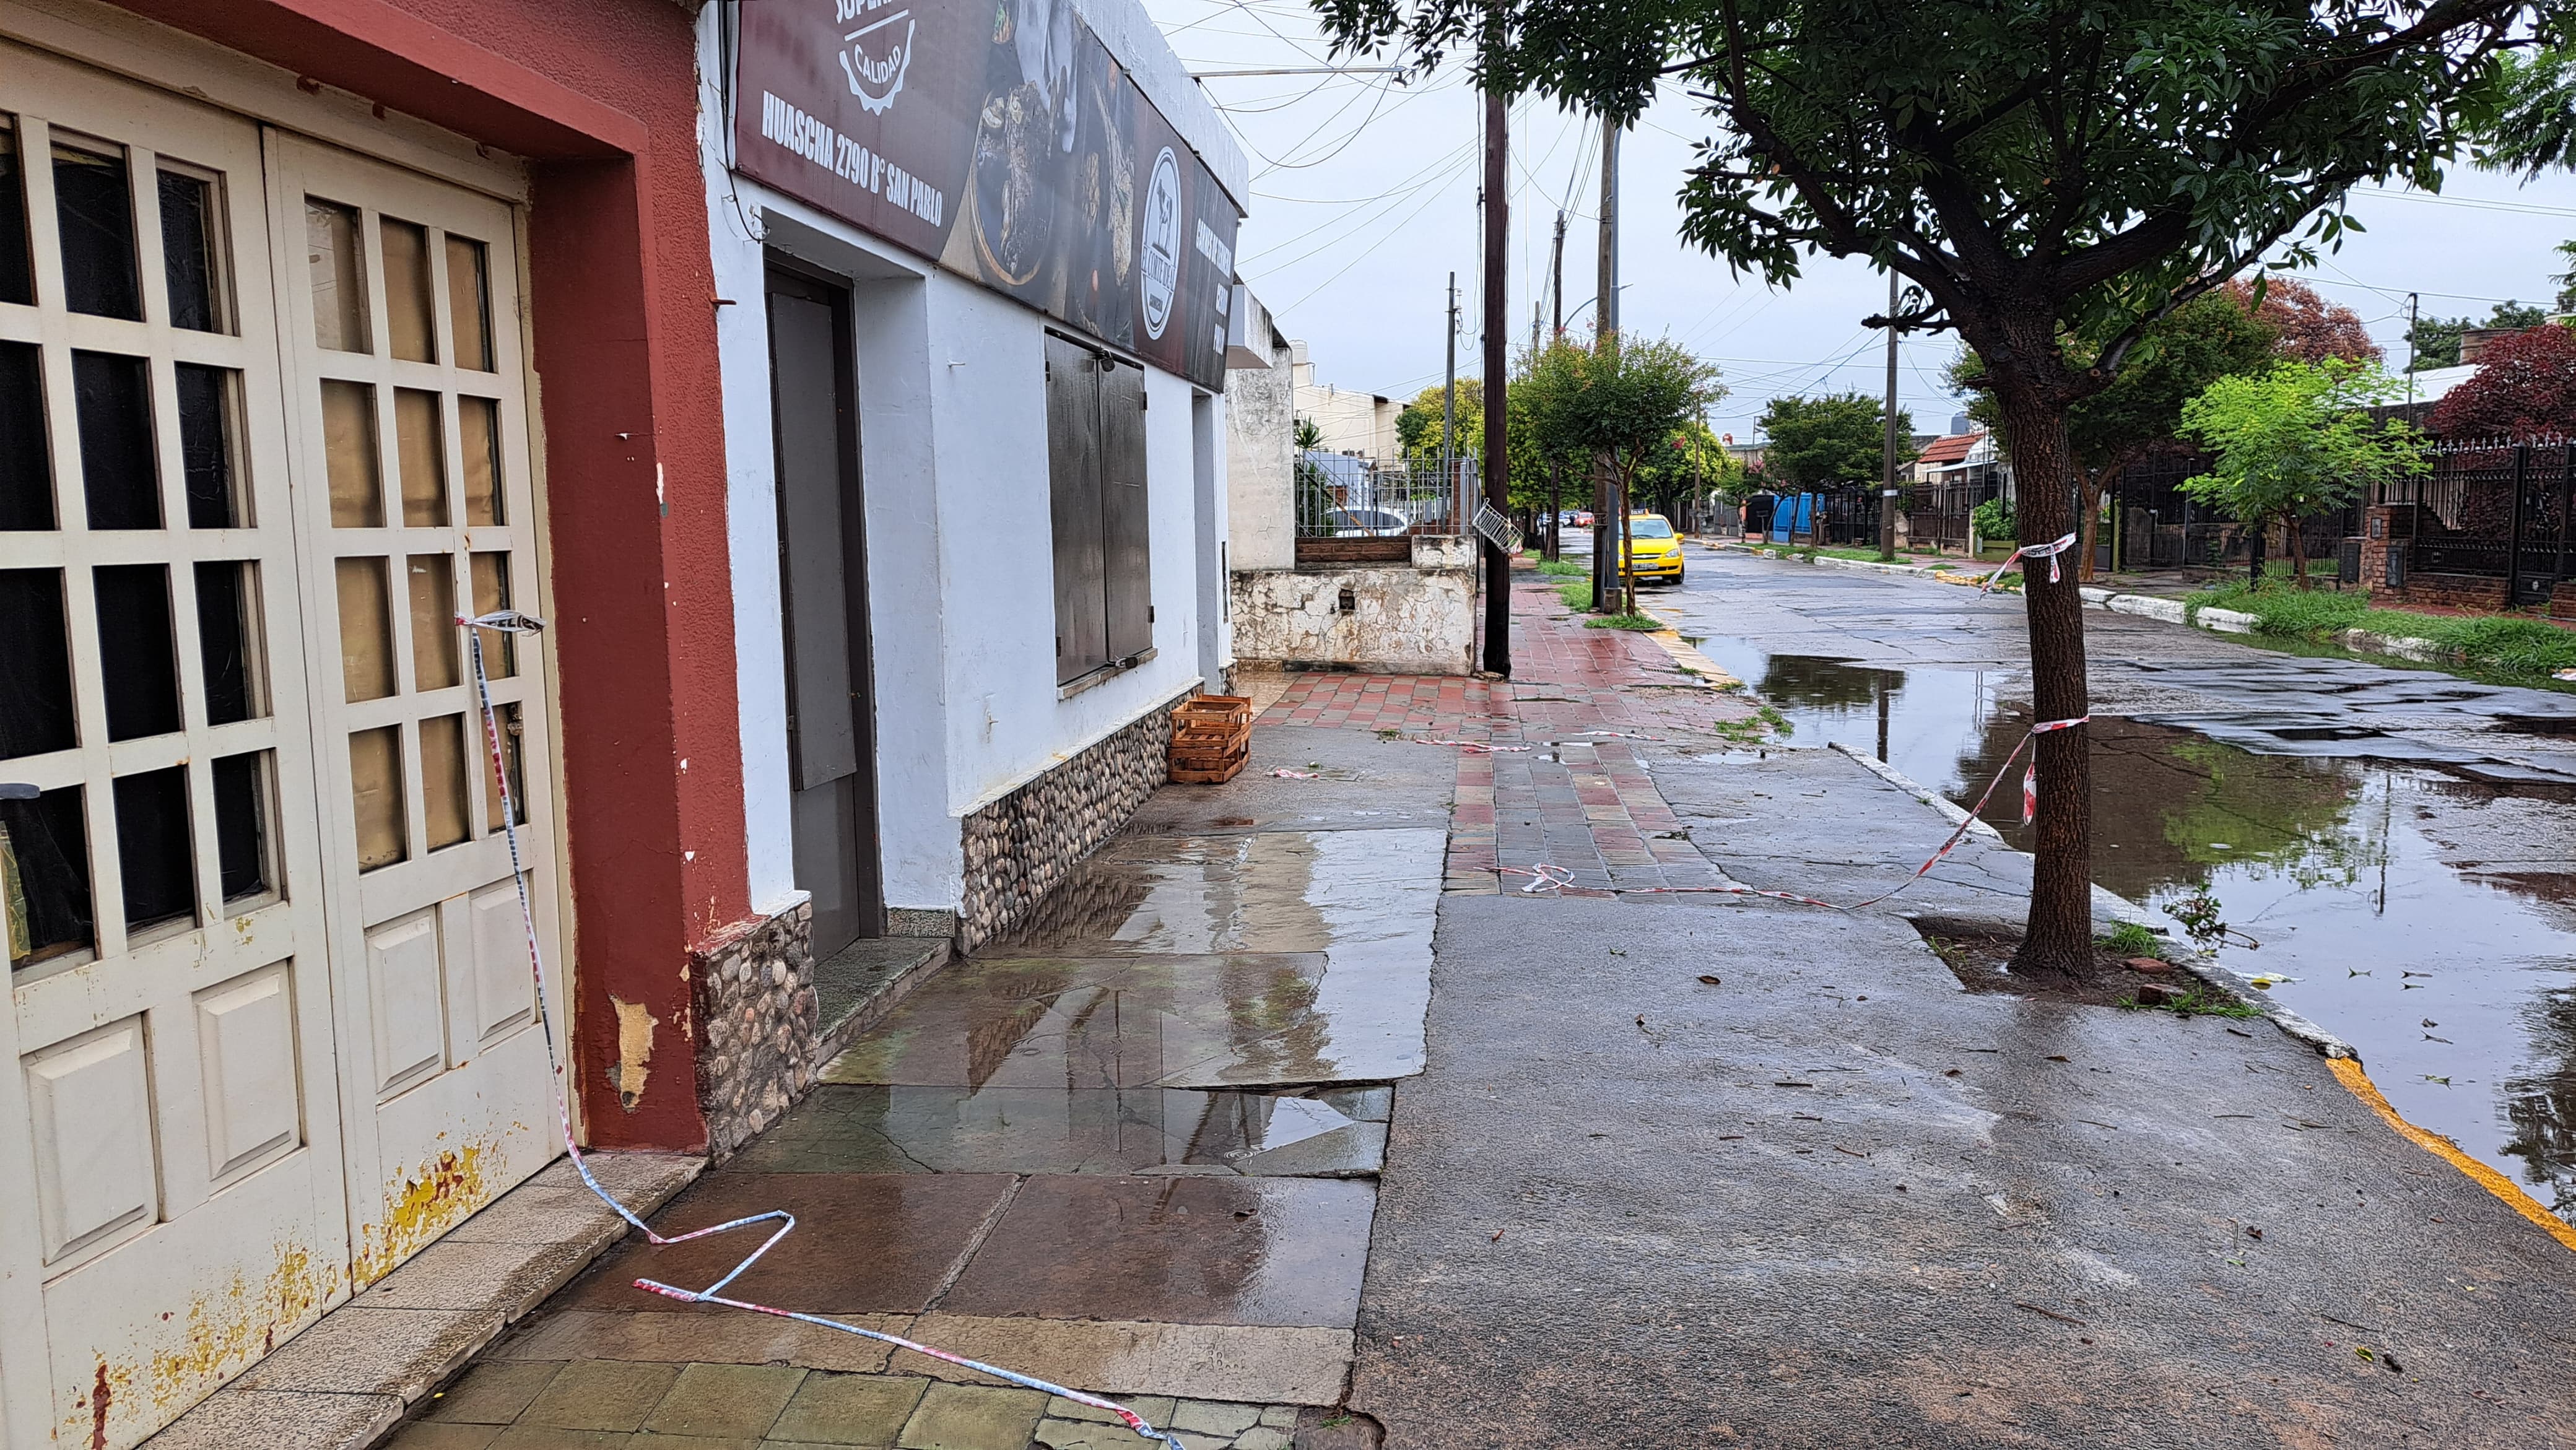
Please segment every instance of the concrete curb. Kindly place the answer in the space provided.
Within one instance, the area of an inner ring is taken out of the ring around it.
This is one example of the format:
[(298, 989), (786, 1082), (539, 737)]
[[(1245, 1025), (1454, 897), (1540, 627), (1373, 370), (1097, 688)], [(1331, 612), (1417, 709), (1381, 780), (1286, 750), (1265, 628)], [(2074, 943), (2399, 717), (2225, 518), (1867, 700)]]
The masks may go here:
[(1953, 825), (1967, 824), (1972, 835), (1999, 842), (2003, 839), (1998, 830), (1982, 820), (1971, 816), (1967, 810), (1937, 793), (1929, 791), (1898, 770), (1857, 748), (1838, 742), (1829, 742), (1829, 748), (1855, 761), (1882, 779), (1934, 809)]
[[(2111, 611), (2222, 633), (2259, 634), (2257, 615), (2210, 606), (2193, 611), (2180, 599), (2119, 593), (2088, 586), (2079, 591), (2086, 602)], [(2354, 628), (2336, 634), (2334, 641), (2358, 653), (2375, 654), (2426, 664), (2466, 663), (2467, 655), (2427, 639), (2387, 635)], [(1941, 565), (1921, 566), (1849, 560), (1819, 556), (1805, 561), (1815, 565), (1930, 579), (1965, 586), (1983, 585), (1986, 574), (1970, 574)], [(1802, 557), (1791, 550), (1729, 542), (1710, 544), (1712, 549), (1735, 549), (1762, 557), (1795, 561)]]
[[(2244, 976), (2219, 964), (2212, 953), (2194, 950), (2173, 963), (2179, 969), (2253, 1006), (2281, 1031), (2330, 1059), (2360, 1060), (2360, 1054), (2350, 1044), (2279, 1003)], [(1954, 825), (1969, 817), (1965, 809), (1920, 785), (1896, 769), (1852, 747), (1835, 742), (1828, 747), (1938, 811)], [(2095, 914), (2112, 920), (2153, 926), (2158, 915), (2096, 883), (2091, 888)], [(1981, 821), (1973, 821), (1970, 832), (2001, 842), (2000, 833)]]

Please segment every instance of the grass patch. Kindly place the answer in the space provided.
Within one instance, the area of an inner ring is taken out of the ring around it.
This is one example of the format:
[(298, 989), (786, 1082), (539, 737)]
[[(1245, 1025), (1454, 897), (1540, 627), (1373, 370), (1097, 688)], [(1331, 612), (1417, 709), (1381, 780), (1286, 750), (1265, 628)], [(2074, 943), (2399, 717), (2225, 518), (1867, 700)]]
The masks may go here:
[(2145, 926), (2135, 922), (2123, 922), (2110, 932), (2095, 938), (2096, 945), (2127, 957), (2153, 956), (2158, 954), (2159, 940), (2154, 933)]
[(1556, 560), (1541, 560), (1536, 567), (1538, 572), (1543, 575), (1563, 577), (1589, 577), (1589, 568), (1581, 563), (1560, 559)]
[(1875, 548), (1826, 547), (1809, 551), (1811, 556), (1816, 555), (1840, 559), (1867, 562), (1881, 562)]
[(1665, 622), (1652, 616), (1639, 613), (1635, 614), (1607, 614), (1597, 615), (1586, 620), (1586, 627), (1618, 629), (1642, 632), (1660, 630), (1667, 627)]
[(2161, 1002), (2152, 1004), (2140, 1002), (2134, 997), (2122, 999), (2114, 1005), (2129, 1010), (2150, 1010), (2168, 1012), (2183, 1018), (2204, 1015), (2242, 1020), (2262, 1016), (2259, 1008), (2203, 986), (2195, 985)]
[(1572, 579), (1560, 585), (1558, 591), (1560, 599), (1566, 608), (1578, 612), (1588, 612), (1591, 605), (1591, 585), (1589, 579)]
[(2267, 577), (2259, 586), (2243, 580), (2197, 592), (2186, 599), (2187, 613), (2196, 620), (2202, 608), (2217, 607), (2251, 615), (2257, 634), (2324, 642), (2346, 630), (2359, 629), (2391, 637), (2424, 639), (2441, 649), (2458, 653), (2469, 664), (2511, 675), (2545, 675), (2576, 665), (2576, 633), (2528, 616), (2443, 616), (2372, 607), (2361, 593), (2298, 589), (2287, 577)]

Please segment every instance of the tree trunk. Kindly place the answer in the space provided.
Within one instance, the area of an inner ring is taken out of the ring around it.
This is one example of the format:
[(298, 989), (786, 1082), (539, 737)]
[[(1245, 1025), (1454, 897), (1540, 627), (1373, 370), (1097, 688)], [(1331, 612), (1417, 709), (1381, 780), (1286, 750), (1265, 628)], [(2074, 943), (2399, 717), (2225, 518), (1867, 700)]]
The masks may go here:
[(2097, 527), (2102, 514), (2108, 506), (2113, 487), (2126, 465), (2115, 461), (2095, 476), (2082, 495), (2087, 500), (2080, 541), (2081, 561), (2077, 579), (2089, 583), (2096, 578)]
[(1618, 563), (1622, 616), (1634, 616), (1637, 612), (1633, 570), (1630, 484), (1627, 474), (1621, 473), (1616, 480), (1619, 529)]
[(1553, 562), (1561, 559), (1561, 525), (1562, 511), (1561, 466), (1552, 460), (1549, 467), (1549, 505), (1544, 554), (1546, 560)]
[(2286, 528), (2294, 566), (2295, 586), (2299, 591), (2307, 591), (2310, 587), (2303, 532), (2300, 516), (2294, 508), (2286, 516)]
[(2257, 523), (2247, 525), (2250, 582), (2253, 587), (2259, 589), (2263, 579), (2268, 523)]
[[(2082, 979), (2093, 975), (2089, 810), (2091, 802), (2087, 729), (2079, 727), (2039, 734), (2032, 743), (2039, 776), (2033, 886), (2025, 934), (2009, 968), (2017, 974)], [(2050, 543), (2076, 529), (2069, 515), (2077, 477), (2066, 439), (2064, 405), (2042, 394), (2033, 383), (1998, 372), (1995, 380), (2019, 491), (2020, 539), (2029, 545)], [(2052, 583), (2047, 560), (2027, 559), (2022, 568), (2036, 723), (2078, 719), (2090, 713), (2081, 594), (2075, 570), (2067, 569)]]
[(1615, 588), (1614, 577), (1607, 571), (1614, 567), (1607, 558), (1605, 545), (1612, 536), (1615, 525), (1610, 513), (1610, 484), (1608, 459), (1605, 454), (1594, 459), (1593, 489), (1595, 521), (1593, 542), (1591, 608), (1594, 613), (1607, 612)]

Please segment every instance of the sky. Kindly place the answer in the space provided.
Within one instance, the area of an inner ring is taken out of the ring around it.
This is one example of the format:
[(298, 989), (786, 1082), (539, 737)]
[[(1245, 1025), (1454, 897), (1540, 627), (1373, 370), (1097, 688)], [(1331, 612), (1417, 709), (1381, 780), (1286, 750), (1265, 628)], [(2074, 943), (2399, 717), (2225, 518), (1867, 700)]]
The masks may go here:
[[(1463, 317), (1458, 349), (1462, 373), (1480, 367), (1480, 100), (1455, 66), (1409, 87), (1378, 74), (1216, 75), (1207, 72), (1334, 65), (1311, 11), (1294, 0), (1145, 0), (1146, 6), (1249, 153), (1254, 197), (1238, 241), (1238, 271), (1289, 337), (1308, 342), (1320, 381), (1401, 398), (1441, 381), (1446, 285), (1455, 270)], [(1675, 193), (1706, 123), (1675, 87), (1622, 139), (1620, 230), (1623, 327), (1668, 336), (1718, 365), (1729, 394), (1710, 414), (1711, 427), (1747, 442), (1771, 397), (1884, 389), (1884, 337), (1859, 323), (1885, 306), (1885, 278), (1865, 262), (1812, 257), (1792, 289), (1773, 290), (1680, 243)], [(2405, 294), (2419, 292), (2423, 315), (2484, 317), (2498, 300), (2548, 304), (2565, 263), (2554, 247), (2576, 233), (2576, 176), (2556, 174), (2532, 183), (2459, 166), (2439, 194), (2357, 191), (2352, 214), (2366, 229), (2301, 277), (2363, 318), (2395, 368), (2404, 366)], [(1550, 239), (1558, 208), (1567, 212), (1564, 306), (1574, 315), (1596, 292), (1599, 135), (1589, 123), (1535, 99), (1512, 108), (1508, 333), (1515, 348), (1528, 344), (1534, 303), (1544, 307)], [(1907, 339), (1900, 350), (1899, 399), (1920, 432), (1945, 431), (1964, 404), (1941, 383), (1957, 341), (1946, 334)]]

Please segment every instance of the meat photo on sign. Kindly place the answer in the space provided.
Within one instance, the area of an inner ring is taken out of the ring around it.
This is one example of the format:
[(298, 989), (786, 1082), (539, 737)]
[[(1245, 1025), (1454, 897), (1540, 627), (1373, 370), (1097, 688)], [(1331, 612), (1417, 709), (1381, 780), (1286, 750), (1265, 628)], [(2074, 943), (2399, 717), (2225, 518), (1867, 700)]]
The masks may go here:
[(1044, 307), (1053, 288), (1038, 287), (1062, 197), (1062, 174), (1069, 160), (1078, 118), (1073, 93), (1077, 29), (1068, 0), (1016, 0), (998, 9), (986, 99), (979, 115), (970, 199), (978, 260), (986, 279)]
[(1086, 35), (1081, 38), (1077, 86), (1079, 115), (1069, 212), (1059, 229), (1065, 281), (1065, 313), (1071, 321), (1105, 340), (1124, 346), (1133, 346), (1136, 176), (1133, 131), (1135, 93), (1097, 39)]

